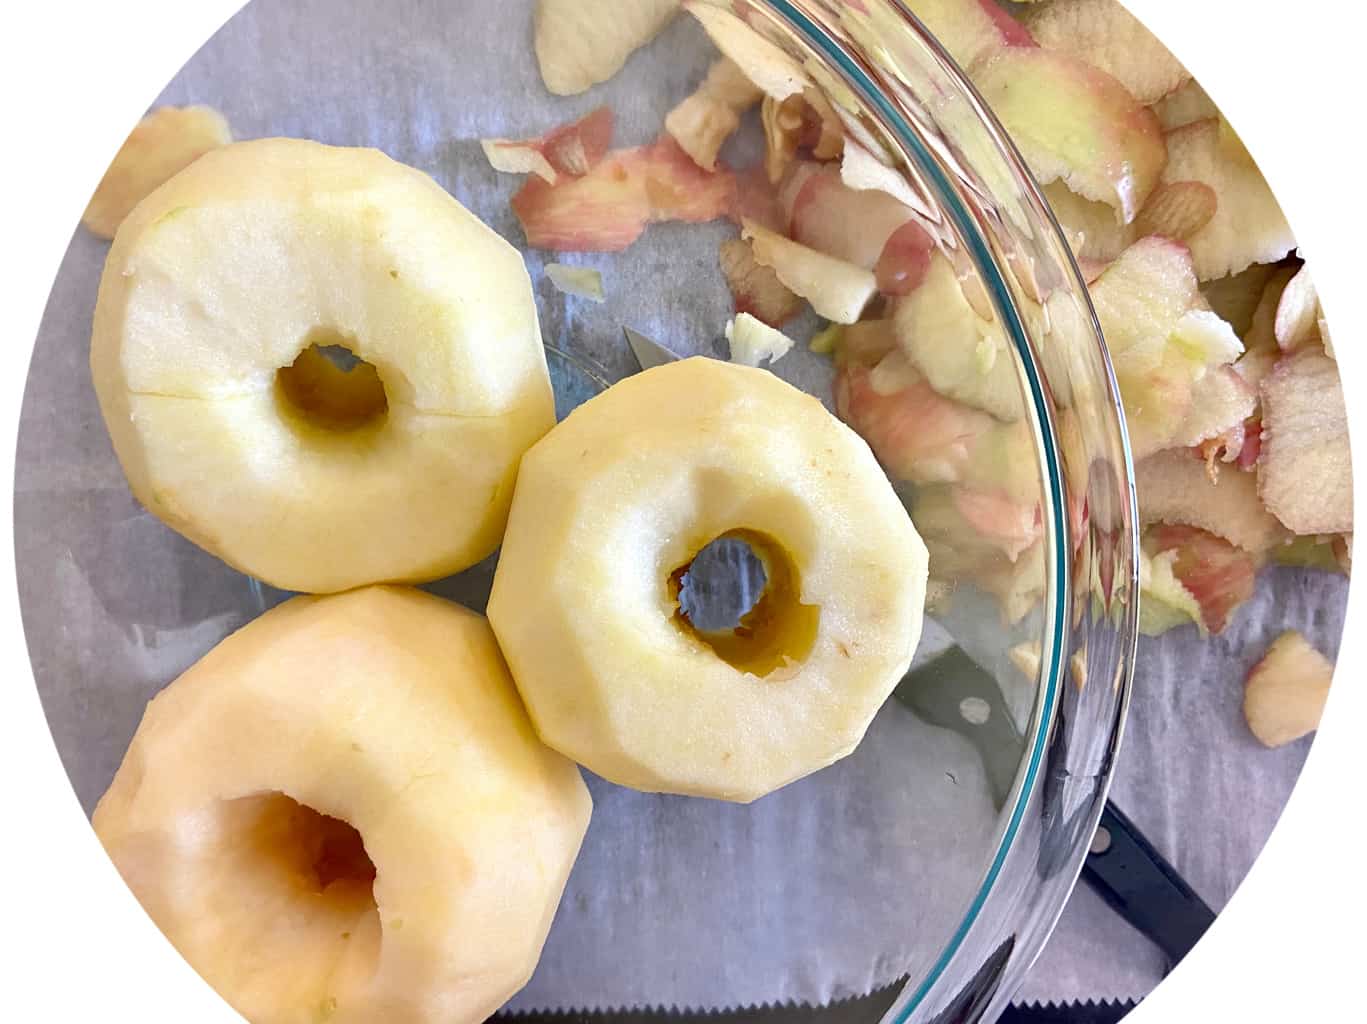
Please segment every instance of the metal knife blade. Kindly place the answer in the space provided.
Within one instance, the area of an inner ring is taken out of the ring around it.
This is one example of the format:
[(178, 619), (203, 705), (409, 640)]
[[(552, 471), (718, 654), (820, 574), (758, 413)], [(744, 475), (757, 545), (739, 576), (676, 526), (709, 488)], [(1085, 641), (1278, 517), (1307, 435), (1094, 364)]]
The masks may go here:
[(628, 345), (642, 370), (646, 370), (675, 361), (680, 358), (653, 340), (629, 327), (624, 327), (623, 331)]

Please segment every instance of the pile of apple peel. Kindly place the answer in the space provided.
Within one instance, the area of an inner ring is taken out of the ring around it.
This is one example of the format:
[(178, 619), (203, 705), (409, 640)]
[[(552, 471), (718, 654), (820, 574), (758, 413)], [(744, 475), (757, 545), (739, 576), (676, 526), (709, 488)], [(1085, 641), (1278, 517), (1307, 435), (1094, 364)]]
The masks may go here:
[[(1142, 630), (1152, 636), (1184, 624), (1218, 634), (1254, 594), (1258, 569), (1270, 562), (1348, 572), (1352, 529), (1351, 471), (1342, 389), (1323, 310), (1285, 217), (1246, 149), (1193, 77), (1117, 0), (1053, 0), (1032, 4), (1017, 18), (991, 0), (907, 0), (985, 96), (1041, 184), (1086, 279), (1112, 357), (1136, 462), (1142, 531)], [(735, 360), (753, 364), (782, 358), (793, 342), (779, 330), (808, 307), (828, 323), (811, 344), (835, 359), (835, 408), (868, 442), (894, 480), (914, 485), (913, 514), (932, 551), (931, 577), (969, 579), (999, 598), (1007, 621), (1022, 618), (1041, 597), (1043, 522), (1032, 448), (1008, 340), (951, 255), (942, 249), (916, 198), (854, 118), (840, 116), (837, 85), (779, 47), (747, 9), (687, 0), (680, 4), (708, 34), (720, 53), (693, 93), (680, 99), (652, 146), (611, 151), (570, 172), (541, 156), (549, 141), (575, 134), (573, 124), (527, 144), (529, 177), (512, 204), (533, 247), (579, 251), (621, 250), (655, 221), (730, 218), (740, 236), (723, 243), (718, 260), (738, 315), (726, 330)], [(581, 56), (585, 38), (604, 32), (602, 67), (654, 36), (631, 18), (612, 19), (628, 0), (584, 5), (562, 45), (547, 30), (552, 0), (542, 0), (537, 50), (548, 85), (557, 92), (558, 45)], [(751, 168), (730, 168), (718, 154), (747, 117), (756, 117), (765, 141), (763, 160)], [(848, 20), (868, 19), (871, 33), (886, 10), (851, 3)], [(1074, 527), (1082, 527), (1087, 509), (1069, 506)]]

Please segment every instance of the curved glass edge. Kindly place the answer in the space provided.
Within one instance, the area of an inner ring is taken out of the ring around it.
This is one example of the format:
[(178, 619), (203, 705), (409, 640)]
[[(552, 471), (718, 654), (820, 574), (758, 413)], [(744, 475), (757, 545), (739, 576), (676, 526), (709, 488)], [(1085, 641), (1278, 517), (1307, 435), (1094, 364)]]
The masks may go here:
[[(764, 6), (827, 63), (870, 111), (930, 204), (943, 210), (964, 246), (1018, 356), (1027, 405), (1044, 459), (1043, 503), (1051, 548), (1040, 683), (1023, 764), (995, 852), (959, 924), (925, 977), (912, 978), (883, 1019), (900, 1024), (934, 1020), (974, 1021), (1002, 1010), (1049, 936), (1077, 879), (1106, 797), (1128, 707), (1137, 634), (1138, 538), (1133, 468), (1117, 386), (1085, 284), (1053, 214), (1013, 144), (958, 66), (900, 0), (765, 0)], [(908, 109), (907, 94), (928, 81), (952, 94), (973, 117), (933, 125), (946, 133), (938, 146), (927, 144), (927, 111)], [(1022, 311), (1041, 296), (1040, 280), (1071, 309), (1073, 349), (1063, 347), (1063, 331), (1028, 323)], [(884, 14), (874, 53), (848, 33), (851, 10), (867, 18), (875, 7)], [(1085, 457), (1069, 460), (1059, 421), (1060, 411), (1071, 406)], [(1084, 417), (1082, 391), (1099, 386)]]

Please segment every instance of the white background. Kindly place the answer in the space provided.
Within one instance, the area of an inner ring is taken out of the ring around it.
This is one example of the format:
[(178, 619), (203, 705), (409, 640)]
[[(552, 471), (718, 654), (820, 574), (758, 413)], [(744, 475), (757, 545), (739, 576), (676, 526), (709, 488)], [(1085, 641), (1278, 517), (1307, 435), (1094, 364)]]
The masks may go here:
[[(11, 501), (0, 502), (6, 538), (0, 560), (0, 655), (7, 669), (0, 691), (0, 770), (5, 796), (0, 808), (1, 1018), (30, 1021), (238, 1021), (170, 948), (130, 896), (102, 853), (66, 781), (42, 716), (22, 636), (14, 577)], [(70, 234), (107, 161), (138, 116), (190, 55), (238, 6), (237, 0), (48, 0), (5, 13), (0, 24), (3, 232), (0, 238), (1, 307), (11, 322), (0, 350), (0, 479), (10, 486), (21, 394), (43, 306)], [(1362, 47), (1367, 21), (1358, 4), (1339, 0), (1130, 0), (1130, 5), (1204, 83), (1257, 157), (1312, 259), (1343, 371), (1355, 438), (1367, 438), (1367, 361), (1357, 347), (1365, 319), (1361, 308), (1364, 166)], [(1367, 711), (1361, 586), (1354, 584), (1337, 679), (1324, 726), (1288, 810), (1246, 883), (1201, 945), (1130, 1019), (1137, 1021), (1330, 1021), (1363, 1019), (1360, 983), (1367, 903), (1362, 842)], [(1366, 441), (1356, 446), (1357, 481), (1367, 482)]]

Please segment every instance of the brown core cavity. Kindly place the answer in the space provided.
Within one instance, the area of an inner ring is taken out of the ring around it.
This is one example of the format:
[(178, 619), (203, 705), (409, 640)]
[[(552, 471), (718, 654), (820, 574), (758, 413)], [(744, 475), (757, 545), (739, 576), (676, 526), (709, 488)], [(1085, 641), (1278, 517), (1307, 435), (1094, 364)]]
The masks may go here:
[[(717, 656), (737, 670), (761, 677), (767, 677), (786, 667), (803, 662), (811, 652), (817, 635), (820, 617), (820, 606), (802, 604), (800, 579), (789, 554), (777, 540), (759, 531), (738, 529), (727, 532), (699, 547), (690, 559), (670, 573), (667, 584), (669, 598), (674, 607), (673, 618), (676, 626), (712, 650)], [(745, 543), (763, 566), (766, 582), (760, 598), (732, 630), (701, 630), (695, 627), (679, 602), (685, 579), (699, 553), (710, 544), (723, 539), (737, 540)]]
[(291, 365), (279, 369), (276, 374), (277, 399), (283, 413), (298, 424), (331, 432), (351, 432), (383, 422), (388, 409), (388, 401), (383, 383), (375, 366), (353, 356), (354, 341), (332, 331), (310, 333), (307, 345)]

